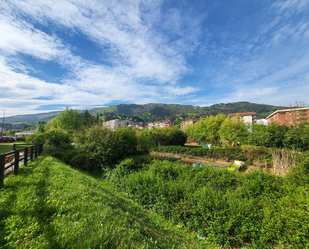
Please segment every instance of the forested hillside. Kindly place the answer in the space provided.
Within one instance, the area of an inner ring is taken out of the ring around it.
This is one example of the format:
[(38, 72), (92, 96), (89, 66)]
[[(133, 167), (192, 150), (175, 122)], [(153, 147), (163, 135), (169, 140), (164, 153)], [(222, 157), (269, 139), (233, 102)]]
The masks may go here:
[[(98, 114), (102, 121), (106, 121), (118, 118), (131, 120), (135, 122), (149, 122), (157, 120), (166, 119), (171, 120), (174, 124), (178, 124), (182, 121), (193, 117), (197, 118), (204, 117), (208, 115), (216, 115), (221, 113), (225, 114), (237, 112), (250, 112), (254, 111), (258, 113), (258, 118), (264, 118), (276, 110), (284, 108), (284, 107), (261, 104), (257, 104), (248, 102), (237, 102), (233, 103), (224, 104), (222, 103), (204, 107), (195, 106), (189, 105), (169, 104), (151, 103), (143, 105), (131, 104), (123, 104), (112, 106), (92, 109), (90, 112), (94, 116)], [(58, 112), (52, 112), (48, 113), (42, 113), (27, 115), (19, 115), (5, 118), (6, 127), (10, 129), (21, 129), (25, 125), (33, 125), (41, 121), (46, 122), (57, 116)]]
[(167, 104), (147, 104), (143, 105), (129, 104), (128, 105), (122, 104), (117, 106), (97, 108), (92, 110), (92, 114), (98, 113), (105, 121), (117, 118), (122, 119), (129, 119), (136, 122), (140, 121), (149, 122), (160, 119), (170, 119), (174, 124), (178, 124), (182, 121), (192, 117), (198, 118), (207, 116), (208, 115), (216, 115), (221, 113), (225, 114), (237, 112), (257, 112), (259, 118), (264, 118), (276, 110), (283, 108), (283, 107), (252, 103), (248, 102), (234, 102), (236, 103), (220, 104), (216, 104), (211, 106), (203, 107), (189, 105)]

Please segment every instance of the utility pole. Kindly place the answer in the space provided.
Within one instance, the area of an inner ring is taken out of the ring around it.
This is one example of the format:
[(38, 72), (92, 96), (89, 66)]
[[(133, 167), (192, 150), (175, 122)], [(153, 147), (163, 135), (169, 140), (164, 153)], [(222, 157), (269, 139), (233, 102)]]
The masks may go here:
[(1, 136), (3, 136), (4, 126), (4, 121), (5, 111), (6, 110), (2, 109), (3, 113), (3, 118), (2, 127)]

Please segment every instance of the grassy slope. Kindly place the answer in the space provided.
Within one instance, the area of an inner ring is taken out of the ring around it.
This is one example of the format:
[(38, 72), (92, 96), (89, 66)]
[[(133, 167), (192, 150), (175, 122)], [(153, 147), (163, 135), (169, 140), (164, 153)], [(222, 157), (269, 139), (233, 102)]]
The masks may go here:
[(114, 193), (97, 180), (78, 171), (50, 157), (42, 158), (26, 167), (22, 167), (19, 176), (11, 175), (5, 179), (5, 187), (0, 190), (0, 248), (208, 248), (204, 240), (197, 241), (196, 236), (174, 227), (158, 216), (147, 212), (132, 202)]

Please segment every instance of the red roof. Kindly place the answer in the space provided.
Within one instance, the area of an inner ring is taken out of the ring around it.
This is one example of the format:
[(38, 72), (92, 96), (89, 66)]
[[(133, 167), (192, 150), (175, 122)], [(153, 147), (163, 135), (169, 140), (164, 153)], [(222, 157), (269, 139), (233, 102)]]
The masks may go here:
[(231, 113), (226, 116), (234, 116), (238, 115), (242, 116), (251, 115), (255, 115), (258, 113), (254, 112), (241, 112), (237, 113)]

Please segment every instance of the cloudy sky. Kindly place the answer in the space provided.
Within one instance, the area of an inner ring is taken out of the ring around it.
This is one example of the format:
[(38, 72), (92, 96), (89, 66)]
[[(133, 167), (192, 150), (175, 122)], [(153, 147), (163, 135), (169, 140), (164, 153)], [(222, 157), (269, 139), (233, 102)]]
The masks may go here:
[(0, 0), (0, 109), (5, 109), (6, 116), (64, 109), (66, 106), (79, 109), (113, 105), (123, 103), (171, 103), (188, 104), (204, 106), (219, 103), (242, 101), (287, 106), (298, 101), (309, 101), (309, 0), (284, 0), (280, 1), (254, 0), (99, 0)]

